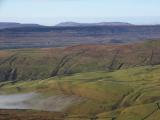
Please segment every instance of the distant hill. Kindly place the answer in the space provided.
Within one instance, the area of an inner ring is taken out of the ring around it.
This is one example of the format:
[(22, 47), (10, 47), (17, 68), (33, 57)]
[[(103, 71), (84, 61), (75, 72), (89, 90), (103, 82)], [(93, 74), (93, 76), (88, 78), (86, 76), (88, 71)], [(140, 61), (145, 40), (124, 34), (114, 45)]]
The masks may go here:
[(41, 47), (39, 48), (48, 47), (61, 47), (74, 45), (85, 44), (106, 44), (111, 43), (118, 44), (127, 43), (138, 42), (147, 40), (152, 39), (159, 39), (160, 37), (160, 26), (156, 25), (145, 26), (127, 25), (123, 26), (81, 26), (73, 27), (75, 26), (65, 27), (61, 27), (57, 26), (51, 27), (42, 26), (38, 27), (20, 27), (12, 28), (0, 29), (0, 49), (9, 48), (28, 48)]
[(63, 22), (56, 25), (57, 26), (64, 26), (62, 27), (67, 26), (65, 27), (74, 26), (126, 26), (131, 25), (133, 24), (122, 22), (107, 22), (93, 23), (83, 23), (69, 22)]
[(35, 24), (24, 24), (11, 22), (0, 22), (0, 29), (12, 28), (23, 27), (34, 27), (39, 26), (41, 25)]

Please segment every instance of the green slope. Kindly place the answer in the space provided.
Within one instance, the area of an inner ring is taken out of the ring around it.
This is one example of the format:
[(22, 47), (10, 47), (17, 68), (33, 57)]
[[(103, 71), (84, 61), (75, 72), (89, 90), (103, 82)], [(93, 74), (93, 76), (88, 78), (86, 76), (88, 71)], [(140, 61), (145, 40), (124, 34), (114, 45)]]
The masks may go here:
[[(160, 102), (160, 65), (150, 66), (136, 67), (110, 72), (102, 71), (92, 72), (78, 73), (73, 75), (67, 76), (63, 76), (55, 77), (43, 80), (39, 80), (24, 82), (18, 82), (14, 84), (9, 83), (1, 87), (0, 90), (9, 93), (34, 92), (33, 91), (41, 93), (48, 96), (51, 96), (59, 94), (74, 95), (79, 96), (83, 98), (83, 100), (72, 105), (65, 111), (71, 115), (88, 115), (97, 114), (100, 118), (107, 117), (115, 117), (119, 120), (141, 120), (147, 115), (157, 108), (156, 103)], [(154, 113), (154, 114), (150, 116), (145, 120), (159, 120), (160, 114), (160, 110)]]

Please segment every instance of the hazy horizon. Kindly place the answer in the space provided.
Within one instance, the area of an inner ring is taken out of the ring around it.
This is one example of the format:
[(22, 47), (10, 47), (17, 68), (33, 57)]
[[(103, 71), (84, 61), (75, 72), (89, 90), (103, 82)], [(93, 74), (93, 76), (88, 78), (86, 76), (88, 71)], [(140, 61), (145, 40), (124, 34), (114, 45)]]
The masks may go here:
[(160, 11), (159, 4), (160, 6), (160, 1), (156, 0), (149, 1), (144, 0), (138, 1), (140, 0), (123, 0), (119, 1), (115, 0), (81, 0), (39, 0), (37, 3), (37, 0), (5, 0), (1, 0), (0, 3), (0, 22), (8, 22), (29, 23), (33, 23), (37, 24), (53, 26), (54, 25), (63, 22), (70, 22), (88, 23), (109, 22), (125, 22), (139, 25), (150, 24), (160, 24)]

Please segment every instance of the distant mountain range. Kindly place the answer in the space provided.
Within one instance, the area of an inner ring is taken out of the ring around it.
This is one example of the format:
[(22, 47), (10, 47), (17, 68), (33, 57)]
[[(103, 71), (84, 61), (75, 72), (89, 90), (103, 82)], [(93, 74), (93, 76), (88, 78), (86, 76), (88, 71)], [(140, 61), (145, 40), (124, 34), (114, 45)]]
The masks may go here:
[(93, 23), (83, 23), (69, 22), (63, 22), (56, 25), (57, 26), (63, 26), (61, 27), (67, 26), (65, 27), (74, 26), (126, 26), (131, 25), (133, 24), (122, 22), (107, 22)]
[(112, 43), (117, 44), (127, 43), (138, 42), (153, 39), (160, 39), (160, 25), (134, 25), (127, 23), (114, 22), (112, 23), (107, 23), (103, 22), (105, 23), (88, 23), (84, 24), (80, 23), (60, 23), (59, 25), (55, 26), (43, 26), (35, 24), (31, 24), (9, 23), (0, 23), (0, 49), (11, 48), (30, 48), (41, 47), (39, 48), (48, 47), (60, 47), (76, 45), (85, 44), (108, 44)]
[(33, 27), (40, 26), (42, 25), (34, 24), (24, 24), (11, 22), (0, 22), (0, 29), (12, 28), (23, 27)]
[[(62, 27), (66, 27), (81, 26), (129, 26), (133, 24), (122, 22), (107, 22), (93, 23), (83, 23), (69, 22), (63, 22), (58, 24), (55, 26)], [(35, 24), (24, 24), (12, 22), (0, 22), (0, 29), (12, 28), (25, 27), (39, 27), (43, 25)]]

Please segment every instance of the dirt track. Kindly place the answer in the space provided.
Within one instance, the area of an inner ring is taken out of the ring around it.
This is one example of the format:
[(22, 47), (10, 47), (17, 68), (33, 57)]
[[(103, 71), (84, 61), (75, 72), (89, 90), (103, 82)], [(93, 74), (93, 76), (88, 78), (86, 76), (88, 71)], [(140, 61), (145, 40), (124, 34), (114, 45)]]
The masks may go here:
[(60, 113), (56, 112), (43, 112), (39, 111), (23, 110), (0, 110), (0, 120), (62, 120), (64, 119), (64, 115)]

